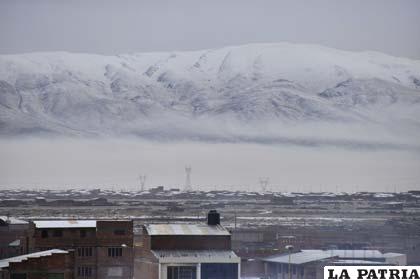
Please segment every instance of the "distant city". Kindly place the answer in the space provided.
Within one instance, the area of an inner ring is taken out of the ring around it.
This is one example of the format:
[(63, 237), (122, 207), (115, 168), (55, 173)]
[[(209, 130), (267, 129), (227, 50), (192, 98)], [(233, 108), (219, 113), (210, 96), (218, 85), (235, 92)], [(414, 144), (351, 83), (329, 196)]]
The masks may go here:
[[(61, 274), (51, 278), (215, 278), (287, 278), (289, 271), (293, 278), (322, 278), (322, 267), (326, 265), (419, 265), (420, 258), (420, 191), (396, 192), (375, 192), (341, 193), (319, 192), (307, 193), (258, 191), (188, 191), (160, 186), (141, 191), (117, 191), (97, 189), (85, 190), (3, 190), (0, 201), (0, 248), (0, 267), (2, 278), (33, 278), (28, 271), (31, 262), (42, 261), (57, 264), (53, 269)], [(28, 277), (13, 277), (12, 274), (24, 272)]]

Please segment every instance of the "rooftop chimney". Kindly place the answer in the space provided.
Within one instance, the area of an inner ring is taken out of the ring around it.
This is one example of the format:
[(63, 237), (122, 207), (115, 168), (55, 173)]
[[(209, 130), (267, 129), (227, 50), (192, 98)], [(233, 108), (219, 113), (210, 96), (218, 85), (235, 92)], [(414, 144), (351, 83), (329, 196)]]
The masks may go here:
[(219, 225), (220, 225), (220, 214), (215, 210), (210, 210), (207, 217), (207, 224), (212, 226)]

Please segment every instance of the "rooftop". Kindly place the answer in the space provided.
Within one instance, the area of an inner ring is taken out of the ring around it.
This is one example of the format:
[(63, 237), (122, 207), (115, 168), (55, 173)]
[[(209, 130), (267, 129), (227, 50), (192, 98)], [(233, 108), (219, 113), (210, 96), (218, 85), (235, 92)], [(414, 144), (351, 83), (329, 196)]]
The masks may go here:
[[(366, 259), (364, 260), (373, 259), (385, 259), (386, 255), (377, 250), (303, 250), (291, 254), (290, 259), (290, 264), (301, 264), (333, 258), (335, 257), (339, 259)], [(289, 263), (289, 253), (283, 253), (285, 254), (276, 255), (265, 258), (264, 261), (282, 263)]]
[[(358, 260), (349, 259), (345, 260), (337, 260), (333, 262), (336, 265), (359, 265), (361, 266), (366, 265), (364, 266), (371, 265), (384, 265), (384, 262), (375, 261), (363, 260)], [(386, 264), (389, 265), (389, 263)]]
[(38, 228), (96, 228), (96, 220), (50, 220), (46, 221), (33, 221), (37, 229)]
[(239, 262), (240, 258), (231, 250), (152, 250), (152, 252), (155, 256), (161, 262), (175, 262), (179, 263), (186, 262)]
[(23, 220), (12, 217), (2, 216), (0, 216), (0, 220), (6, 223), (17, 225), (23, 225), (28, 224), (28, 222)]
[(311, 252), (315, 252), (322, 251), (326, 253), (326, 255), (334, 256), (338, 257), (342, 259), (346, 259), (363, 258), (363, 259), (370, 258), (385, 258), (384, 254), (377, 250), (365, 250), (367, 249), (352, 250), (348, 249), (350, 250), (301, 250), (303, 251), (311, 253)]
[(32, 258), (38, 258), (43, 257), (50, 256), (54, 254), (64, 254), (68, 253), (67, 251), (56, 249), (51, 249), (53, 250), (49, 250), (35, 253), (27, 254), (15, 257), (0, 260), (0, 270), (4, 268), (10, 267), (9, 266), (9, 264), (12, 263), (25, 261)]
[[(326, 251), (320, 250), (311, 250), (310, 252), (303, 250), (302, 251), (290, 254), (290, 263), (293, 264), (302, 264), (334, 257), (334, 255), (327, 254)], [(280, 263), (289, 263), (289, 254), (287, 253), (285, 254), (275, 255), (264, 259), (264, 261)]]
[(145, 226), (146, 229), (149, 235), (230, 235), (230, 232), (220, 225), (213, 225), (215, 226), (204, 224), (151, 224)]

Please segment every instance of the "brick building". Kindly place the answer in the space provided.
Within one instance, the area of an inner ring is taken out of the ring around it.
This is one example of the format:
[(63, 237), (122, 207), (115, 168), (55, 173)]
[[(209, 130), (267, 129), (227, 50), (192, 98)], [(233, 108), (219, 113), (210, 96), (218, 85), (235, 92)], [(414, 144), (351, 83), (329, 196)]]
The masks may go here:
[(28, 253), (28, 237), (27, 232), (29, 225), (29, 223), (25, 221), (11, 217), (4, 216), (0, 216), (0, 259), (13, 257), (19, 255)]
[(43, 251), (0, 260), (0, 279), (74, 279), (74, 255), (72, 251), (67, 251), (55, 249)]
[(74, 250), (74, 278), (132, 278), (133, 272), (133, 221), (107, 220), (61, 220), (59, 221), (32, 221), (30, 231), (31, 236), (29, 246), (32, 251), (42, 251), (52, 249)]
[(220, 217), (217, 212), (211, 211), (208, 216), (208, 224), (151, 224), (143, 227), (143, 237), (142, 246), (135, 258), (135, 278), (142, 279), (206, 279), (210, 278), (227, 279), (238, 279), (240, 274), (240, 259), (231, 249), (231, 236), (230, 232), (220, 225)]

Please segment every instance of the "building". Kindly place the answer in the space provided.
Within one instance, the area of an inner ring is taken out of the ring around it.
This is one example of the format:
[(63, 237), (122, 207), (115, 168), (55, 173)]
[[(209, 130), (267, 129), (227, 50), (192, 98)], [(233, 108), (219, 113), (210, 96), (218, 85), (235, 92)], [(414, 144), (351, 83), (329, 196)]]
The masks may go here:
[(109, 220), (63, 220), (55, 221), (33, 221), (31, 229), (30, 247), (33, 252), (53, 249), (74, 250), (74, 278), (132, 278), (133, 272), (133, 221)]
[(27, 232), (29, 227), (29, 223), (25, 221), (11, 217), (5, 216), (0, 216), (0, 259), (13, 257), (19, 255), (23, 254), (28, 253), (28, 237)]
[(64, 250), (53, 249), (51, 250), (43, 251), (0, 260), (0, 279), (74, 279), (74, 256), (73, 252), (64, 251)]
[(240, 275), (240, 259), (231, 249), (231, 236), (230, 232), (220, 225), (220, 215), (215, 211), (210, 211), (207, 220), (207, 224), (151, 224), (143, 227), (143, 242), (142, 246), (135, 258), (135, 278), (142, 279), (208, 279), (212, 278), (225, 279), (238, 279)]
[[(263, 259), (266, 278), (275, 279), (319, 279), (323, 278), (323, 267), (329, 265), (361, 265), (365, 266), (374, 265), (407, 265), (406, 255), (397, 253), (382, 253), (377, 250), (302, 250), (291, 254), (285, 253), (268, 257)], [(289, 278), (289, 271), (291, 274)]]

